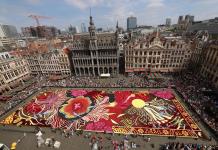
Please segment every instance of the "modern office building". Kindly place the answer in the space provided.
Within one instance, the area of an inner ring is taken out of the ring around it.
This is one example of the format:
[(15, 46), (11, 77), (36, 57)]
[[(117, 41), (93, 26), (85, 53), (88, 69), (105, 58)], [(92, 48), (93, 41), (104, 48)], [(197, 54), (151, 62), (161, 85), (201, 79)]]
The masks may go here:
[(137, 18), (135, 17), (131, 17), (133, 16), (127, 18), (127, 29), (128, 31), (137, 27)]
[(3, 37), (8, 38), (13, 38), (18, 36), (18, 34), (17, 30), (15, 26), (9, 25), (0, 24), (0, 38), (5, 38)]
[(15, 44), (14, 38), (18, 37), (18, 33), (16, 27), (11, 25), (8, 25), (0, 24), (0, 47), (9, 47)]
[(87, 32), (87, 30), (84, 22), (83, 24), (82, 22), (81, 27), (81, 33), (83, 33)]
[(171, 26), (171, 18), (166, 18), (166, 26), (169, 27)]
[(69, 26), (68, 30), (70, 34), (74, 34), (79, 33), (78, 28), (74, 26), (70, 25), (70, 28)]

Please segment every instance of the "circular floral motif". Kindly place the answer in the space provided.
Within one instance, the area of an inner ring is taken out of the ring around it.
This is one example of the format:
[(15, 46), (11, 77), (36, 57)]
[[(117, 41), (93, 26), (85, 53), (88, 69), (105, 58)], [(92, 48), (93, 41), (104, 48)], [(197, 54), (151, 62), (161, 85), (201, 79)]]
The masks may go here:
[(72, 120), (78, 119), (84, 116), (93, 108), (93, 104), (89, 97), (79, 96), (80, 97), (73, 98), (69, 100), (64, 104), (63, 104), (59, 110), (59, 113), (67, 119), (74, 119)]
[(145, 106), (145, 102), (143, 100), (139, 99), (135, 99), (132, 101), (132, 105), (136, 108), (143, 108)]

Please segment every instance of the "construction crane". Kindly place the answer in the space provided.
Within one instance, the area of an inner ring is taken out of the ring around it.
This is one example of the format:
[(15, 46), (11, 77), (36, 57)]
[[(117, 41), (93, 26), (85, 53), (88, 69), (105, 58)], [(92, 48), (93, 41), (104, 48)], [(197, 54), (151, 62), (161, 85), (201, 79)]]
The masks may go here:
[(40, 26), (39, 19), (50, 19), (51, 17), (44, 16), (34, 15), (29, 15), (28, 17), (32, 18), (33, 20), (34, 18), (37, 24), (37, 26)]

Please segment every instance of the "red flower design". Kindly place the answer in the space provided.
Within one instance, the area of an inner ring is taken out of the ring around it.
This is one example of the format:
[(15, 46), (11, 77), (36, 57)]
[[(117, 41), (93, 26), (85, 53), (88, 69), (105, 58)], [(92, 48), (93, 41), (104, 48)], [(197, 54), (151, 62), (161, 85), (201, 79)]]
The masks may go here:
[(42, 111), (42, 107), (41, 109), (40, 105), (36, 104), (35, 102), (32, 102), (28, 104), (24, 107), (24, 112), (28, 113), (26, 114), (31, 114), (32, 115), (37, 114)]
[(129, 91), (116, 91), (115, 94), (114, 92), (115, 100), (117, 103), (117, 107), (119, 107), (121, 109), (125, 109), (131, 104), (130, 99), (132, 93)]
[(48, 97), (48, 96), (52, 94), (52, 92), (44, 92), (46, 93), (42, 93), (36, 97), (37, 101), (45, 101)]
[[(149, 98), (150, 97), (146, 94), (142, 93), (136, 93), (134, 97), (131, 97), (131, 100), (137, 99), (140, 99), (144, 101), (150, 101)], [(132, 102), (133, 101), (131, 101), (131, 102)]]
[(117, 103), (117, 107), (120, 109), (127, 109), (134, 99), (141, 99), (145, 101), (148, 101), (149, 100), (149, 96), (147, 94), (141, 93), (136, 93), (134, 94), (129, 91), (116, 91), (115, 94), (115, 100)]

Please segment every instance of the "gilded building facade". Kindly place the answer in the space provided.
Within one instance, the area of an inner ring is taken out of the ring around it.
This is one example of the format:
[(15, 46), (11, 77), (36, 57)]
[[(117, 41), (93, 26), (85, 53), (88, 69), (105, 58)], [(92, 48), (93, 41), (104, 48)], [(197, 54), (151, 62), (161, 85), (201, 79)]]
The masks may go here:
[(87, 33), (75, 34), (74, 37), (73, 42), (69, 47), (71, 51), (72, 55), (72, 61), (73, 71), (76, 76), (100, 76), (103, 74), (109, 74), (113, 76), (116, 76), (119, 72), (119, 52), (117, 38), (117, 32), (113, 33), (109, 32), (105, 32), (97, 33), (95, 27), (94, 23), (91, 16), (90, 17), (90, 21), (89, 32)]
[(173, 72), (180, 71), (186, 68), (189, 62), (190, 58), (192, 52), (190, 48), (190, 44), (182, 39), (181, 37), (160, 37), (158, 33), (158, 31), (154, 37), (154, 34), (138, 38), (132, 39), (129, 43), (124, 46), (125, 56), (125, 73), (156, 72)]

